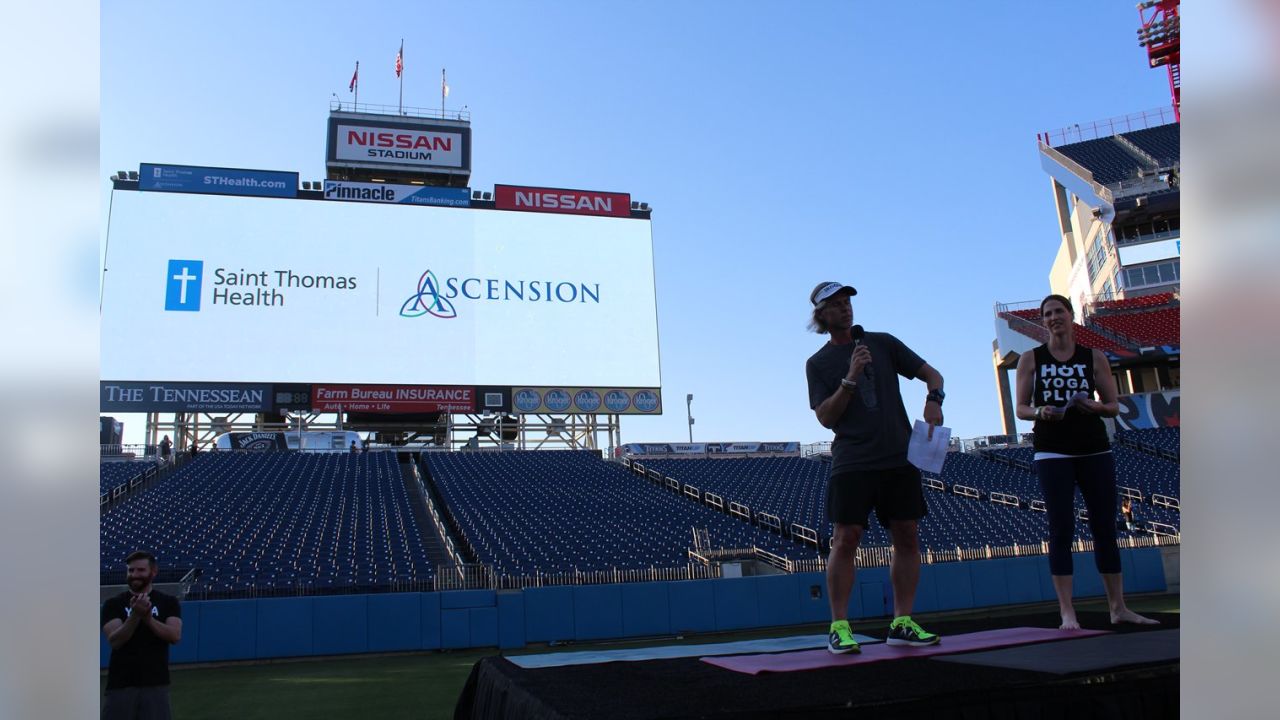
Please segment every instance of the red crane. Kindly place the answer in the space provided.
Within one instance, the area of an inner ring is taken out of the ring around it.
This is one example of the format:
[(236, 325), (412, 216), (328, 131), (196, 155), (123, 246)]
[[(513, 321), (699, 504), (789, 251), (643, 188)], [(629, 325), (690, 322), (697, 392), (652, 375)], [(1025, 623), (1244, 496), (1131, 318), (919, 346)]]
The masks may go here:
[(1137, 32), (1140, 46), (1146, 48), (1151, 68), (1165, 66), (1168, 72), (1171, 96), (1175, 120), (1180, 122), (1180, 19), (1178, 14), (1179, 0), (1146, 0), (1137, 5), (1142, 26)]

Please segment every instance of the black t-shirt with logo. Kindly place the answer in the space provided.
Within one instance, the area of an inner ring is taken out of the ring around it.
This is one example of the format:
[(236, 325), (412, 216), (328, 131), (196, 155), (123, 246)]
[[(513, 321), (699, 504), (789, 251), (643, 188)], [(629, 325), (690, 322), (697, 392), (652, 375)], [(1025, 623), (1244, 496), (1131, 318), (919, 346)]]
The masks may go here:
[[(129, 640), (121, 647), (112, 649), (108, 673), (107, 689), (169, 685), (170, 680), (168, 664), (169, 652), (169, 643), (156, 636), (145, 623), (140, 623)], [(181, 618), (180, 603), (176, 598), (153, 588), (149, 594), (152, 605), (152, 615), (162, 623), (171, 617)], [(130, 612), (129, 603), (133, 593), (126, 591), (106, 600), (102, 605), (100, 628), (113, 619), (127, 621)]]
[[(887, 333), (867, 332), (862, 341), (871, 351), (872, 359), (863, 376), (857, 379), (858, 389), (834, 428), (835, 436), (832, 446), (832, 474), (852, 470), (875, 470), (899, 467), (907, 464), (907, 451), (912, 428), (901, 398), (898, 375), (913, 380), (926, 362), (897, 338)], [(806, 369), (811, 408), (815, 409), (835, 392), (848, 371), (855, 344), (828, 344), (808, 359)]]
[[(1035, 364), (1032, 406), (1051, 406), (1061, 408), (1068, 405), (1073, 395), (1083, 392), (1093, 399), (1096, 389), (1093, 349), (1077, 344), (1075, 352), (1068, 360), (1061, 362), (1054, 358), (1045, 344), (1034, 349)], [(1034, 449), (1039, 451), (1073, 455), (1093, 454), (1110, 450), (1110, 444), (1105, 425), (1099, 415), (1087, 414), (1075, 407), (1070, 407), (1061, 420), (1051, 421), (1036, 420), (1034, 426)]]

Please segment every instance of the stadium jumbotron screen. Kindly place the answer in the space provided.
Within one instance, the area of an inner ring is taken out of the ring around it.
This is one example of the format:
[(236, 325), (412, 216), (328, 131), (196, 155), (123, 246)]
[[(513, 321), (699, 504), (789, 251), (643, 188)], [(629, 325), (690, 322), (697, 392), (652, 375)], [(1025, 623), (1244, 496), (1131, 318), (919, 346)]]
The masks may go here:
[(324, 383), (660, 387), (659, 362), (650, 222), (639, 219), (311, 200), (134, 191), (115, 192), (111, 213), (102, 316), (101, 377), (116, 380), (215, 382)]

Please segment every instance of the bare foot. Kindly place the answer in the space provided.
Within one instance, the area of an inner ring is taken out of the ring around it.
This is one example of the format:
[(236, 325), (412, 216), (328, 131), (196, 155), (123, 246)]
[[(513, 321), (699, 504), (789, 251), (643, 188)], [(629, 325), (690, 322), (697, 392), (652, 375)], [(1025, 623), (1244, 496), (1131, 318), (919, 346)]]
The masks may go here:
[(1145, 617), (1131, 611), (1126, 608), (1118, 612), (1111, 613), (1111, 620), (1112, 624), (1130, 623), (1130, 624), (1149, 625), (1159, 624), (1158, 620)]
[(1079, 630), (1080, 626), (1074, 614), (1066, 615), (1065, 613), (1062, 617), (1062, 623), (1058, 629), (1065, 631)]

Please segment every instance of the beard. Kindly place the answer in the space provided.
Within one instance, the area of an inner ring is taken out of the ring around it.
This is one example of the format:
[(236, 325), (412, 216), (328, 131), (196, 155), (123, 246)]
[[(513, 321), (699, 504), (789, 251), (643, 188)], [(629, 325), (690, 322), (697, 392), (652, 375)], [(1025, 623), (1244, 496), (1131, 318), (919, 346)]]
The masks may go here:
[(140, 578), (133, 578), (128, 580), (128, 586), (132, 591), (137, 592), (146, 587), (148, 580)]

